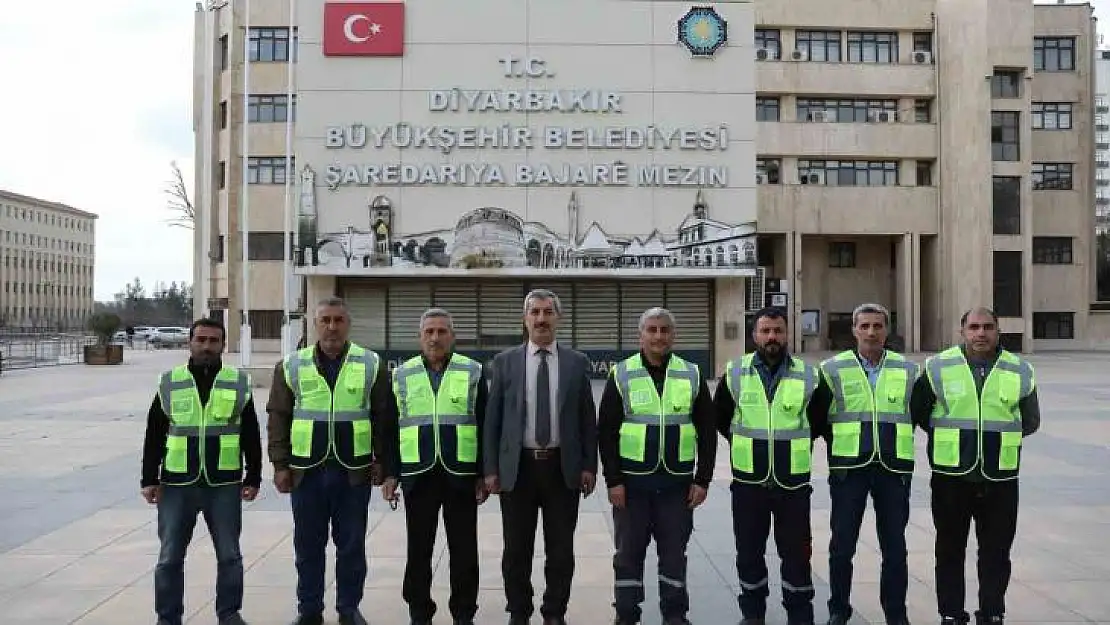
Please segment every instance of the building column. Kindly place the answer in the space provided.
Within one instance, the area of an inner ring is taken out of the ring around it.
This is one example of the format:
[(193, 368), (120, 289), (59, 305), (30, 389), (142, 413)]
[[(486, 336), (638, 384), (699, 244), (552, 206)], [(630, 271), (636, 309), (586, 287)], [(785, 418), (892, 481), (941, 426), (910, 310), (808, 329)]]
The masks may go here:
[(898, 304), (899, 318), (899, 331), (905, 342), (905, 352), (913, 352), (919, 350), (921, 325), (920, 304), (921, 281), (920, 262), (920, 236), (915, 233), (904, 233), (899, 245), (900, 255), (898, 262), (901, 285)]
[(723, 373), (725, 365), (729, 360), (740, 357), (745, 351), (746, 328), (745, 321), (747, 280), (759, 279), (751, 276), (751, 278), (719, 278), (715, 280), (715, 332), (713, 364), (714, 377)]
[(785, 236), (786, 250), (786, 276), (788, 287), (788, 314), (790, 350), (796, 353), (801, 353), (802, 343), (802, 335), (800, 326), (802, 305), (801, 299), (802, 253), (802, 235), (798, 232), (790, 231)]

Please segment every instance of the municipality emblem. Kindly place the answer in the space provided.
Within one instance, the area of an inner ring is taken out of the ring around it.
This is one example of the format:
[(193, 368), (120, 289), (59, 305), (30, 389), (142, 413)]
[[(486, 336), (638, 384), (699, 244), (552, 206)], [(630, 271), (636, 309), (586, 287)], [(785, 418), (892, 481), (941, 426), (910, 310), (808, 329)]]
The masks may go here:
[(712, 7), (692, 7), (678, 22), (678, 42), (685, 46), (694, 57), (708, 57), (712, 56), (727, 43), (727, 21)]

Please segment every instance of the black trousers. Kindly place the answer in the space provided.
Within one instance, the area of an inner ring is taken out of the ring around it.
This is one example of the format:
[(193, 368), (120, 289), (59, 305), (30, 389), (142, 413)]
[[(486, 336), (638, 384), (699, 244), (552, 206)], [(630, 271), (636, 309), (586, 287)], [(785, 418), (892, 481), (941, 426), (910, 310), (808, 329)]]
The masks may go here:
[(660, 610), (663, 618), (684, 617), (689, 609), (689, 597), (687, 589), (687, 545), (693, 529), (693, 512), (687, 502), (689, 483), (681, 483), (660, 489), (626, 488), (626, 507), (613, 510), (616, 550), (614, 557), (615, 587), (614, 591), (616, 613), (624, 622), (639, 623), (642, 615), (641, 605), (645, 599), (644, 564), (650, 542), (655, 539), (658, 556), (658, 581)]
[(449, 610), (454, 619), (472, 619), (476, 613), (479, 587), (479, 565), (477, 539), (477, 505), (474, 486), (476, 478), (459, 478), (448, 475), (439, 467), (405, 485), (404, 500), (407, 530), (407, 561), (404, 576), (402, 594), (413, 620), (431, 620), (438, 609), (430, 594), (433, 575), (432, 560), (440, 512), (442, 510), (450, 558), (450, 589)]
[(1005, 595), (1011, 575), (1010, 551), (1016, 534), (1019, 489), (1017, 480), (1001, 482), (975, 481), (935, 474), (931, 478), (931, 504), (936, 534), (935, 551), (938, 610), (941, 616), (967, 617), (964, 607), (966, 592), (964, 570), (967, 542), (971, 521), (975, 520), (975, 529), (978, 546), (979, 615), (983, 617), (1005, 616)]
[(744, 618), (765, 618), (766, 600), (769, 595), (768, 574), (765, 559), (766, 545), (773, 521), (776, 546), (781, 561), (782, 595), (790, 624), (813, 624), (814, 615), (812, 602), (815, 595), (811, 574), (812, 539), (810, 517), (811, 486), (793, 490), (734, 482), (731, 487), (733, 524), (737, 552), (736, 563), (741, 591), (737, 601)]
[(575, 567), (574, 534), (577, 525), (580, 491), (569, 489), (565, 482), (558, 453), (546, 459), (536, 459), (525, 453), (522, 457), (514, 490), (501, 493), (500, 500), (504, 537), (502, 572), (507, 602), (506, 611), (515, 616), (530, 617), (534, 609), (531, 579), (535, 539), (539, 514), (542, 509), (543, 536), (546, 559), (544, 570), (546, 586), (540, 611), (544, 617), (564, 617), (569, 601), (572, 579)]

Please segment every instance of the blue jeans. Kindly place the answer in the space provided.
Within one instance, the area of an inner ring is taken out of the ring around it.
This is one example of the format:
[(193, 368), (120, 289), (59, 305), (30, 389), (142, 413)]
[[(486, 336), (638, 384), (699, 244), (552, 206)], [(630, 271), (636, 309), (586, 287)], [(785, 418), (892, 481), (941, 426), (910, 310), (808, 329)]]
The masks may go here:
[(326, 552), (330, 524), (331, 536), (336, 548), (336, 610), (341, 615), (349, 615), (357, 611), (363, 595), (367, 571), (365, 544), (368, 520), (368, 509), (372, 488), (370, 483), (351, 485), (348, 469), (329, 463), (305, 472), (300, 482), (290, 495), (294, 522), (294, 548), (298, 578), (297, 585), (298, 613), (308, 616), (322, 615), (324, 607)]
[(897, 622), (906, 617), (906, 599), (908, 580), (907, 551), (905, 533), (909, 518), (909, 502), (911, 475), (894, 473), (877, 464), (872, 464), (862, 468), (845, 470), (831, 469), (829, 480), (831, 495), (831, 526), (832, 532), (829, 549), (830, 597), (828, 604), (830, 614), (851, 616), (850, 598), (853, 570), (852, 563), (869, 492), (874, 504), (877, 534), (882, 559), (880, 581), (880, 602), (887, 622)]
[(224, 618), (239, 612), (242, 606), (244, 571), (239, 543), (242, 523), (241, 486), (235, 485), (213, 487), (196, 485), (192, 486), (164, 486), (157, 505), (160, 552), (154, 575), (155, 595), (155, 610), (159, 620), (171, 625), (180, 625), (183, 619), (184, 565), (187, 550), (192, 538), (198, 513), (203, 516), (212, 539), (217, 560), (217, 574), (215, 607), (218, 618)]

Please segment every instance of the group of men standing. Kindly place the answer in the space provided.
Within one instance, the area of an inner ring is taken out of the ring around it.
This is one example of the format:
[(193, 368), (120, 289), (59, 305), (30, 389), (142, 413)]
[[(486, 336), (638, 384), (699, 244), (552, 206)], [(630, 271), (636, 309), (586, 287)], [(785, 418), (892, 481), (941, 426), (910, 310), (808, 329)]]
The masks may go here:
[[(888, 625), (906, 625), (907, 556), (905, 539), (914, 459), (914, 427), (927, 431), (936, 542), (937, 598), (943, 625), (965, 625), (963, 564), (971, 519), (979, 539), (979, 623), (1002, 623), (1017, 513), (1017, 480), (1021, 440), (1040, 426), (1032, 366), (998, 346), (997, 318), (987, 309), (972, 309), (961, 320), (963, 343), (927, 360), (923, 370), (885, 347), (889, 315), (882, 306), (863, 304), (852, 315), (857, 347), (814, 366), (788, 353), (786, 314), (772, 307), (757, 313), (753, 333), (756, 351), (728, 363), (713, 396), (699, 366), (672, 352), (677, 322), (665, 308), (649, 308), (639, 320), (641, 350), (612, 368), (596, 410), (586, 356), (555, 341), (562, 310), (557, 294), (535, 289), (523, 301), (527, 342), (497, 355), (488, 367), (454, 351), (454, 329), (449, 311), (430, 308), (420, 319), (421, 353), (390, 372), (377, 353), (349, 341), (350, 314), (341, 298), (323, 299), (314, 310), (318, 343), (293, 353), (276, 366), (267, 407), (269, 450), (277, 491), (291, 494), (297, 576), (297, 625), (323, 624), (326, 548), (329, 532), (336, 548), (336, 606), (340, 625), (366, 625), (359, 608), (367, 573), (365, 542), (371, 490), (376, 483), (392, 504), (404, 493), (408, 556), (402, 592), (413, 625), (429, 625), (438, 608), (431, 597), (433, 548), (441, 509), (450, 553), (450, 612), (455, 625), (473, 625), (478, 606), (477, 508), (493, 494), (499, 498), (504, 536), (502, 574), (510, 625), (527, 625), (535, 610), (532, 570), (536, 529), (542, 516), (546, 585), (539, 609), (544, 625), (564, 625), (575, 566), (574, 538), (580, 500), (594, 492), (599, 458), (614, 521), (615, 624), (640, 623), (647, 547), (657, 542), (659, 602), (665, 625), (689, 625), (686, 556), (695, 509), (705, 501), (714, 475), (718, 433), (729, 442), (733, 525), (743, 625), (763, 625), (769, 588), (764, 555), (772, 524), (781, 565), (783, 603), (791, 625), (814, 624), (810, 510), (812, 441), (826, 440), (832, 497), (829, 625), (845, 625), (851, 616), (852, 562), (868, 494), (874, 502), (882, 560), (880, 599)], [(183, 562), (198, 512), (203, 514), (214, 541), (218, 565), (216, 611), (222, 625), (242, 625), (243, 568), (239, 546), (241, 503), (257, 497), (262, 458), (258, 423), (246, 374), (219, 362), (225, 334), (218, 322), (199, 320), (190, 331), (191, 361), (163, 374), (148, 420), (142, 482), (144, 498), (158, 506), (161, 551), (155, 573), (155, 606), (160, 625), (182, 623)]]

